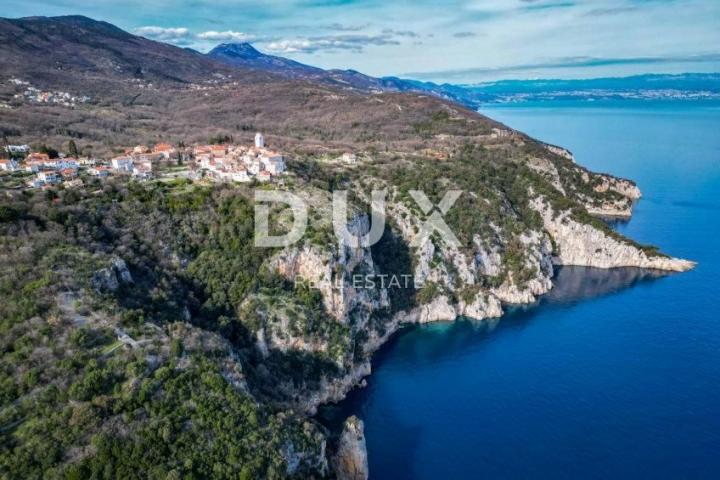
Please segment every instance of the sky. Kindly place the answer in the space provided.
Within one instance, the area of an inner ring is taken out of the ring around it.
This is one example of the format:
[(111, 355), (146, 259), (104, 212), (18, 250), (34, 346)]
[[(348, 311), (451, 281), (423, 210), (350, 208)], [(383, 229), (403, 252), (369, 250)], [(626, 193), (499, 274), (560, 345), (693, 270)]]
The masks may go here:
[(375, 76), (394, 75), (437, 82), (472, 83), (504, 79), (547, 78), (586, 78), (653, 73), (720, 72), (720, 0), (448, 0), (444, 1), (338, 0), (249, 1), (245, 0), (195, 0), (189, 1), (141, 0), (0, 0), (0, 17), (79, 14), (110, 22), (132, 33), (205, 52), (220, 43), (248, 41), (265, 53), (279, 55), (324, 68), (350, 68)]

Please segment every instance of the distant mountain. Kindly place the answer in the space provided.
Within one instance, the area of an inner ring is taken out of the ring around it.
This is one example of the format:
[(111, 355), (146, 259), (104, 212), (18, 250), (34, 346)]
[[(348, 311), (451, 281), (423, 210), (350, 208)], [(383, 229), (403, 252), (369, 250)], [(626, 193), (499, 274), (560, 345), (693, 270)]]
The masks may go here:
[(419, 92), (454, 101), (474, 109), (485, 103), (504, 103), (546, 100), (661, 99), (720, 99), (720, 74), (644, 75), (628, 77), (573, 80), (550, 79), (528, 80), (510, 80), (464, 85), (439, 84), (395, 77), (374, 77), (352, 70), (330, 69), (326, 70), (282, 57), (264, 54), (248, 43), (220, 44), (206, 55), (230, 66), (239, 67), (276, 74), (285, 78), (300, 79), (344, 89), (372, 92)]
[(469, 106), (477, 106), (476, 96), (467, 92), (464, 88), (447, 84), (441, 85), (429, 82), (423, 82), (395, 77), (385, 77), (379, 78), (370, 76), (351, 69), (346, 70), (332, 69), (327, 70), (305, 64), (282, 57), (265, 54), (259, 51), (249, 43), (228, 43), (219, 45), (206, 55), (229, 65), (270, 72), (287, 78), (302, 79), (341, 88), (368, 91), (394, 91), (398, 92), (413, 91), (425, 93), (459, 102)]
[(649, 74), (626, 77), (569, 80), (553, 79), (521, 80), (507, 80), (459, 86), (470, 96), (483, 97), (492, 102), (515, 102), (545, 100), (574, 100), (633, 99), (643, 100), (654, 99), (720, 99), (720, 73), (686, 73), (677, 75), (665, 74)]
[(296, 78), (314, 78), (322, 76), (326, 74), (325, 70), (307, 65), (282, 57), (264, 54), (257, 50), (249, 43), (226, 43), (216, 46), (206, 55), (229, 65), (257, 69), (267, 70), (278, 73), (284, 76)]
[(544, 79), (522, 80), (506, 80), (465, 85), (461, 85), (463, 88), (480, 90), (490, 93), (500, 94), (505, 93), (531, 93), (551, 91), (567, 91), (597, 89), (614, 90), (645, 89), (674, 89), (692, 91), (720, 91), (720, 73), (684, 73), (682, 74), (648, 74), (625, 77), (615, 77), (584, 79)]

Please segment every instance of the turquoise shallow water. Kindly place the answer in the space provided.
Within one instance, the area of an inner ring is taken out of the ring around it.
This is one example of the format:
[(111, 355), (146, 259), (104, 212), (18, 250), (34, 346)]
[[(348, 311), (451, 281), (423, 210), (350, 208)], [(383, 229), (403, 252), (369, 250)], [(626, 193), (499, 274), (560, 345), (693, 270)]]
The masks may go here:
[(667, 253), (699, 261), (696, 271), (660, 277), (630, 269), (607, 271), (567, 267), (559, 272), (556, 289), (535, 306), (514, 310), (494, 325), (464, 321), (407, 328), (377, 354), (367, 388), (352, 393), (345, 402), (322, 412), (327, 419), (356, 413), (365, 423), (372, 479), (541, 478), (720, 478), (720, 296), (720, 107), (709, 104), (645, 104), (609, 103), (598, 105), (563, 103), (561, 107), (553, 104), (487, 108), (483, 113), (538, 138), (571, 149), (579, 162), (593, 169), (636, 179), (644, 194), (631, 221), (615, 225), (618, 230), (638, 240), (660, 246)]

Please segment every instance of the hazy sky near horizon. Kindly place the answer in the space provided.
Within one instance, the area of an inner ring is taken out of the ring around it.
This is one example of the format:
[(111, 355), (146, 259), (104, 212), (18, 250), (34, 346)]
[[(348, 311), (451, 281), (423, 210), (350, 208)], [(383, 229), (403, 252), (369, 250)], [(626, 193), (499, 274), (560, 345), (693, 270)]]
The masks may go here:
[(268, 1), (224, 0), (195, 0), (183, 2), (164, 0), (97, 0), (92, 3), (81, 0), (1, 0), (0, 11), (2, 17), (79, 14), (110, 22), (128, 31), (153, 39), (206, 51), (218, 43), (248, 41), (264, 52), (280, 55), (325, 68), (352, 68), (375, 76), (396, 75), (443, 82), (468, 83), (505, 78), (585, 78), (603, 76), (621, 76), (641, 73), (720, 72), (720, 0), (449, 0), (445, 1), (321, 0)]

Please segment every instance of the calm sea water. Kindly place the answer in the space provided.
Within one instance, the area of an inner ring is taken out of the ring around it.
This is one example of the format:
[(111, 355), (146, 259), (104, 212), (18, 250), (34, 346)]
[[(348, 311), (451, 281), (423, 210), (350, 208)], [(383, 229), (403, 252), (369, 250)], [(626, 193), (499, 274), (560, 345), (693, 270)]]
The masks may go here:
[(618, 230), (638, 240), (659, 245), (665, 252), (700, 262), (695, 271), (661, 277), (632, 269), (606, 271), (578, 268), (561, 269), (555, 290), (535, 306), (515, 310), (493, 325), (465, 321), (407, 328), (377, 354), (367, 388), (353, 392), (345, 402), (322, 412), (327, 420), (355, 414), (365, 421), (371, 479), (556, 478), (720, 478), (720, 198), (720, 107), (706, 104), (548, 104), (487, 108), (483, 113), (540, 139), (571, 148), (579, 162), (593, 169), (636, 179), (644, 195), (631, 222), (616, 224)]

